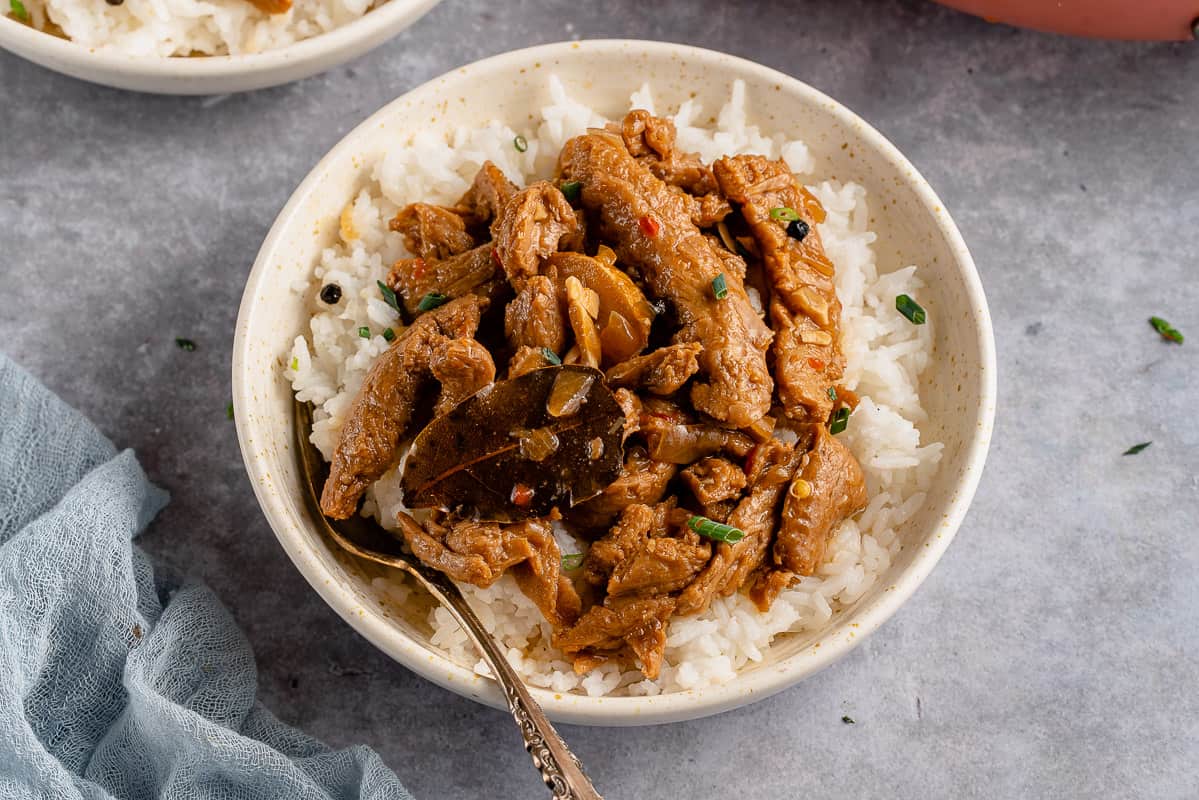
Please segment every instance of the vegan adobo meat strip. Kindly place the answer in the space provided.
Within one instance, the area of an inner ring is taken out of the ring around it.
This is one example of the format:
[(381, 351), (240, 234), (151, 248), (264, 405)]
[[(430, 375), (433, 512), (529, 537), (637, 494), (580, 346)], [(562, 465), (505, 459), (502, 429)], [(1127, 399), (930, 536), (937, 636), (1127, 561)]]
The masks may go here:
[(658, 676), (665, 645), (665, 626), (675, 606), (675, 599), (668, 597), (646, 597), (608, 598), (603, 605), (596, 605), (587, 610), (573, 627), (554, 632), (552, 643), (575, 660), (575, 671), (582, 673), (603, 662), (605, 656), (619, 656), (627, 647), (642, 661), (643, 671), (647, 678), (654, 679)]
[(495, 365), (489, 351), (481, 344), (472, 338), (453, 339), (433, 354), (430, 363), (430, 370), (433, 376), (441, 385), (441, 392), (433, 413), (442, 415), (481, 389), (494, 381), (496, 372)]
[[(845, 360), (840, 348), (840, 305), (833, 283), (834, 268), (824, 251), (815, 225), (824, 220), (824, 211), (815, 198), (798, 184), (786, 164), (753, 154), (718, 159), (712, 167), (721, 191), (738, 207), (757, 243), (771, 287), (770, 319), (774, 330), (774, 372), (780, 399), (788, 418), (826, 422), (834, 404), (827, 391), (842, 378)], [(804, 228), (793, 227), (786, 209), (799, 216)], [(806, 230), (802, 239), (792, 235)]]
[(540, 181), (517, 193), (504, 204), (491, 228), (496, 248), (496, 256), (515, 291), (521, 291), (529, 279), (540, 273), (542, 260), (558, 251), (563, 238), (572, 236), (578, 232), (579, 226), (574, 210), (558, 188), (546, 181)]
[(646, 354), (631, 358), (610, 368), (605, 377), (611, 387), (643, 388), (652, 394), (668, 396), (678, 391), (699, 368), (698, 357), (703, 348), (699, 343), (690, 342), (665, 346)]
[(385, 283), (398, 294), (408, 314), (415, 315), (422, 299), (428, 294), (439, 294), (452, 298), (473, 294), (492, 299), (498, 298), (497, 289), (504, 283), (495, 263), (492, 244), (488, 243), (443, 260), (418, 258), (402, 259), (393, 264)]
[(537, 519), (508, 524), (462, 520), (445, 525), (428, 520), (423, 527), (406, 513), (400, 512), (396, 517), (402, 535), (422, 563), (446, 573), (452, 579), (485, 588), (491, 585), (510, 569), (520, 588), (539, 608), (554, 626), (570, 625), (579, 617), (581, 602), (571, 583), (561, 573), (561, 554), (548, 521)]
[(865, 506), (868, 500), (862, 468), (844, 444), (829, 433), (824, 425), (816, 427), (814, 442), (804, 459), (804, 463), (789, 489), (783, 506), (781, 522), (774, 547), (774, 563), (801, 576), (811, 575), (823, 561), (830, 534), (836, 525)]
[(729, 517), (726, 523), (744, 532), (744, 537), (735, 543), (720, 542), (707, 566), (678, 598), (678, 613), (683, 615), (701, 612), (708, 608), (714, 595), (731, 595), (763, 561), (768, 552), (774, 530), (778, 505), (798, 465), (798, 457), (790, 446), (774, 440), (757, 445), (752, 461), (749, 491)]
[(678, 470), (677, 465), (651, 459), (642, 447), (638, 446), (627, 449), (622, 474), (598, 496), (580, 505), (570, 512), (570, 522), (585, 528), (598, 528), (609, 524), (627, 507), (634, 504), (654, 504), (665, 495), (669, 483)]
[(717, 299), (712, 283), (726, 271), (725, 264), (713, 245), (692, 222), (687, 196), (668, 186), (630, 156), (619, 136), (596, 131), (567, 141), (558, 161), (564, 178), (581, 182), (580, 201), (596, 220), (598, 235), (613, 247), (622, 264), (638, 273), (651, 294), (671, 304), (682, 326), (674, 338), (677, 343), (697, 342), (705, 348), (698, 359), (705, 382), (697, 382), (690, 391), (696, 409), (736, 427), (749, 426), (769, 411), (773, 383), (766, 364), (766, 352), (773, 335), (753, 309), (738, 276), (726, 274), (727, 296)]
[(419, 391), (432, 379), (431, 365), (436, 355), (455, 339), (472, 337), (477, 330), (481, 313), (480, 300), (472, 295), (451, 302), (417, 318), (373, 364), (344, 421), (321, 498), (321, 510), (332, 519), (346, 519), (355, 512), (359, 498), (397, 459), (397, 447), (411, 419)]
[(450, 209), (423, 203), (413, 203), (401, 209), (389, 224), (391, 230), (402, 234), (407, 250), (415, 256), (429, 260), (443, 260), (470, 250), (476, 244), (473, 238), (466, 230), (463, 218)]
[(527, 280), (512, 301), (508, 303), (505, 313), (505, 333), (510, 347), (517, 352), (523, 347), (545, 348), (556, 354), (563, 353), (566, 341), (566, 319), (559, 301), (557, 289), (552, 281), (544, 275), (534, 275)]
[(506, 202), (512, 198), (519, 190), (493, 162), (486, 161), (477, 173), (472, 185), (455, 206), (454, 210), (463, 216), (468, 225), (475, 227), (484, 227), (490, 225)]

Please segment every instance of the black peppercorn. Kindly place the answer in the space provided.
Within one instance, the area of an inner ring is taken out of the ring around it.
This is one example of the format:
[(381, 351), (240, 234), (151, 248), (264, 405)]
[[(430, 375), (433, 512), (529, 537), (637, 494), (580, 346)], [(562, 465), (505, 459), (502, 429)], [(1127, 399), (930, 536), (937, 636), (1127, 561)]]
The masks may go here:
[(111, 6), (119, 6), (123, 4), (124, 0), (106, 0), (107, 4)]
[(320, 292), (320, 299), (327, 304), (334, 305), (340, 301), (342, 294), (341, 287), (334, 283), (331, 283), (324, 286)]
[(810, 231), (809, 225), (801, 219), (797, 219), (790, 222), (786, 229), (789, 236), (799, 241), (803, 241)]

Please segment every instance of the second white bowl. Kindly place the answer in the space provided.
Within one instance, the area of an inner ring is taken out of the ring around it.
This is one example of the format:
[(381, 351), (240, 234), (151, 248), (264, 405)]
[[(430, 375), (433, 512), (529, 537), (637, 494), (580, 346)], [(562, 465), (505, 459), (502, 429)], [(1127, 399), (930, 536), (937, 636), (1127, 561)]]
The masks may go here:
[(41, 66), (79, 79), (117, 88), (161, 94), (210, 95), (261, 89), (309, 77), (369, 52), (412, 24), (441, 0), (389, 0), (360, 18), (334, 30), (276, 49), (246, 55), (179, 57), (137, 56), (91, 48), (34, 29), (5, 16), (0, 16), (0, 46)]

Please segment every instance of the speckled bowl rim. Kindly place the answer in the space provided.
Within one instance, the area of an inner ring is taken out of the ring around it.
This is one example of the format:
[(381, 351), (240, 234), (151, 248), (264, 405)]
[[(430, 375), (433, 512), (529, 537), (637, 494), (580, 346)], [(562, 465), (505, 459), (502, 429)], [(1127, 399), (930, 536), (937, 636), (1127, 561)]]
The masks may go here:
[(759, 666), (724, 685), (647, 697), (589, 697), (534, 688), (533, 692), (552, 719), (564, 722), (598, 725), (642, 725), (693, 719), (742, 706), (786, 689), (845, 655), (889, 618), (909, 598), (934, 567), (961, 524), (978, 484), (992, 434), (996, 395), (996, 362), (991, 320), (983, 289), (965, 241), (932, 188), (892, 143), (848, 109), (799, 80), (759, 64), (717, 52), (677, 44), (632, 40), (595, 40), (544, 45), (501, 54), (446, 73), (385, 106), (344, 137), (309, 174), (281, 212), (266, 239), (250, 275), (240, 311), (233, 353), (233, 389), (239, 440), (255, 493), (282, 546), (316, 591), (344, 619), (372, 643), (415, 672), (444, 687), (497, 708), (506, 707), (496, 684), (445, 658), (431, 658), (429, 649), (383, 618), (359, 613), (361, 601), (339, 587), (335, 575), (306, 553), (302, 533), (279, 523), (283, 518), (277, 498), (263, 486), (263, 458), (249, 444), (251, 422), (243, 423), (242, 409), (249, 407), (243, 375), (250, 336), (246, 324), (260, 282), (267, 279), (272, 250), (293, 224), (291, 219), (332, 161), (366, 131), (379, 124), (406, 97), (429, 90), (444, 78), (483, 74), (515, 64), (530, 64), (632, 49), (648, 57), (678, 55), (720, 74), (732, 65), (768, 83), (785, 85), (810, 101), (824, 105), (842, 123), (855, 130), (864, 146), (878, 151), (906, 178), (949, 246), (971, 302), (971, 315), (980, 357), (978, 376), (979, 403), (959, 475), (940, 475), (939, 480), (953, 481), (952, 495), (938, 529), (912, 561), (872, 603), (854, 609), (852, 630), (824, 633), (817, 644), (766, 666)]
[[(38, 30), (5, 16), (0, 16), (0, 47), (40, 64), (42, 59), (26, 56), (27, 52), (89, 72), (91, 76), (82, 79), (121, 88), (133, 88), (132, 84), (148, 80), (153, 83), (172, 82), (174, 88), (146, 88), (142, 90), (158, 93), (202, 94), (218, 91), (240, 91), (268, 87), (306, 76), (364, 54), (413, 23), (442, 0), (389, 0), (361, 17), (335, 29), (283, 47), (250, 54), (184, 57), (141, 56), (92, 48)], [(275, 79), (272, 75), (290, 69), (299, 75)], [(70, 73), (48, 65), (55, 71)]]

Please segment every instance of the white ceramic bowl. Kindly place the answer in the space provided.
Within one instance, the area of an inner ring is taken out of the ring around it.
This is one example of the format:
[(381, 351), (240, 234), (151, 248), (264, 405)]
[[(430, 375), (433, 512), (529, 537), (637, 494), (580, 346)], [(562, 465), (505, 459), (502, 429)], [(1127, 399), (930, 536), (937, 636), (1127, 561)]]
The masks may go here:
[(922, 428), (925, 438), (946, 443), (942, 463), (924, 508), (901, 529), (905, 547), (876, 586), (823, 630), (777, 639), (763, 662), (722, 686), (649, 697), (593, 698), (534, 689), (534, 693), (554, 720), (584, 724), (639, 725), (695, 718), (750, 703), (792, 685), (844, 655), (899, 608), (932, 569), (957, 530), (977, 485), (991, 436), (995, 399), (995, 357), (989, 313), (976, 271), (962, 238), (937, 196), (912, 165), (884, 137), (840, 104), (797, 80), (754, 63), (713, 52), (671, 44), (633, 41), (586, 41), (549, 45), (500, 55), (451, 72), (397, 99), (353, 130), (308, 175), (277, 218), (251, 272), (240, 309), (233, 355), (233, 382), (238, 432), (248, 472), (262, 507), (282, 546), (319, 594), (363, 636), (410, 669), (451, 690), (496, 707), (503, 706), (497, 686), (434, 651), (413, 614), (386, 605), (371, 588), (369, 578), (380, 573), (336, 553), (316, 532), (302, 501), (293, 442), (291, 391), (281, 369), (295, 335), (307, 331), (305, 301), (289, 288), (296, 279), (308, 279), (322, 249), (335, 240), (340, 210), (368, 179), (373, 165), (385, 150), (421, 129), (500, 120), (517, 126), (528, 121), (530, 110), (547, 103), (547, 75), (557, 72), (574, 96), (610, 115), (621, 115), (633, 90), (649, 79), (660, 110), (694, 95), (708, 109), (719, 109), (736, 77), (746, 81), (749, 115), (766, 132), (782, 131), (804, 140), (830, 175), (863, 183), (869, 191), (879, 264), (882, 272), (918, 262), (937, 324), (933, 363), (922, 381), (922, 400), (932, 419)]
[(181, 57), (135, 56), (90, 48), (31, 28), (6, 16), (0, 16), (0, 47), (49, 69), (87, 81), (122, 89), (164, 94), (205, 95), (247, 91), (269, 87), (305, 78), (361, 56), (406, 29), (440, 0), (389, 0), (360, 18), (334, 30), (278, 49), (252, 54), (227, 56)]

